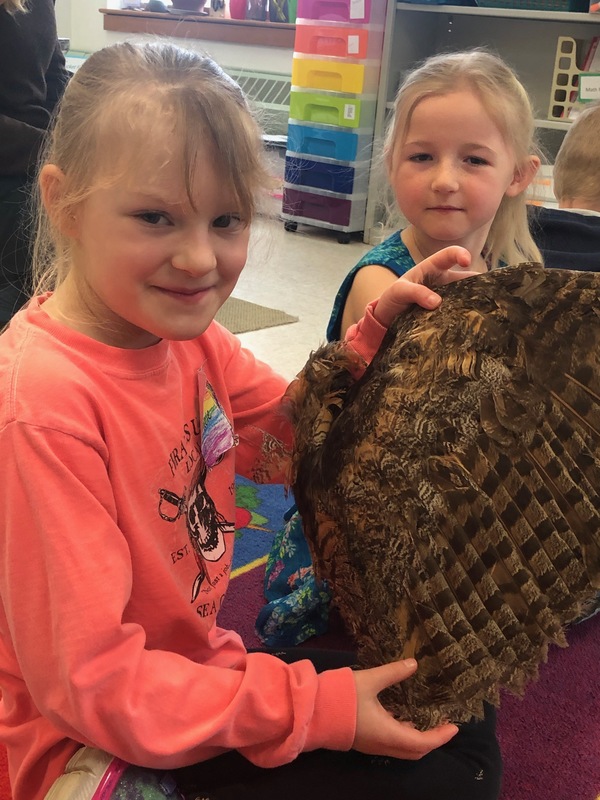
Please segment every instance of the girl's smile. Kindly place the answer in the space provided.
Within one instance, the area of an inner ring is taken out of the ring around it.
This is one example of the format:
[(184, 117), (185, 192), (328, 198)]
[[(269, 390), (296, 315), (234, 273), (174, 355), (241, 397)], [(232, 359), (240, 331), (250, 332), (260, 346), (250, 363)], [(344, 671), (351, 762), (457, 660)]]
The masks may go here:
[[(142, 163), (124, 185), (109, 185), (98, 188), (75, 208), (72, 229), (72, 262), (70, 274), (44, 306), (49, 313), (92, 337), (115, 346), (130, 348), (146, 347), (161, 339), (184, 340), (194, 338), (203, 333), (233, 289), (246, 262), (250, 226), (241, 218), (234, 195), (214, 169), (212, 160), (207, 152), (201, 156), (202, 172), (195, 175), (188, 199), (184, 184), (182, 167), (177, 159), (157, 158), (152, 162), (165, 164), (160, 170)], [(49, 166), (45, 180), (60, 180), (60, 169)]]

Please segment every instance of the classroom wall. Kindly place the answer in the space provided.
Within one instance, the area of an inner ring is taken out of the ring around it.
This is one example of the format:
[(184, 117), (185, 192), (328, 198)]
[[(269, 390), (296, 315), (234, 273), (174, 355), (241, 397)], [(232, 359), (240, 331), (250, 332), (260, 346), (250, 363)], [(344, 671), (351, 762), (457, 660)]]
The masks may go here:
[[(91, 52), (109, 44), (128, 39), (139, 40), (156, 38), (140, 34), (134, 35), (103, 31), (103, 15), (97, 10), (101, 7), (106, 8), (120, 8), (120, 0), (56, 0), (56, 14), (59, 36), (71, 38), (71, 50)], [(284, 48), (248, 46), (226, 43), (173, 38), (169, 40), (182, 46), (207, 52), (221, 65), (231, 67), (247, 67), (251, 65), (254, 70), (284, 73), (291, 74), (292, 51)]]

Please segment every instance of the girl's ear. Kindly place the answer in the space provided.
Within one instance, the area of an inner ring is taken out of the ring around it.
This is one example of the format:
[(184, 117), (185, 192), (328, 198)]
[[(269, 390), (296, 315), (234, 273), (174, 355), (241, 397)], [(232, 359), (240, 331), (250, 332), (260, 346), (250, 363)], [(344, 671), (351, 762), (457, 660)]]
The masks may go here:
[(39, 182), (41, 197), (46, 211), (53, 225), (64, 235), (74, 237), (77, 231), (76, 218), (72, 208), (66, 205), (64, 200), (66, 184), (66, 177), (62, 170), (54, 164), (46, 164), (42, 169), (39, 176)]
[(506, 196), (513, 197), (518, 195), (525, 191), (534, 178), (541, 164), (540, 158), (534, 155), (530, 156), (522, 167), (516, 169), (511, 183), (505, 193)]

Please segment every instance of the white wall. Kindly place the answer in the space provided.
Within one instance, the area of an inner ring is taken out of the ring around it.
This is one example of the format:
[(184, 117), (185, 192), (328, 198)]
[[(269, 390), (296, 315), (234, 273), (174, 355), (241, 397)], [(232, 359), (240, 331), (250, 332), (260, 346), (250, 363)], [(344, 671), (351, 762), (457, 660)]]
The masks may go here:
[[(104, 15), (97, 10), (101, 7), (108, 8), (120, 8), (119, 0), (56, 0), (56, 13), (59, 37), (70, 37), (72, 50), (91, 52), (113, 43), (127, 39), (139, 39), (156, 38), (139, 34), (134, 36), (129, 34), (104, 31), (103, 26)], [(178, 45), (207, 52), (220, 64), (227, 67), (246, 67), (250, 65), (256, 70), (265, 70), (270, 72), (291, 73), (292, 51), (284, 48), (248, 46), (217, 42), (172, 38), (168, 39)]]

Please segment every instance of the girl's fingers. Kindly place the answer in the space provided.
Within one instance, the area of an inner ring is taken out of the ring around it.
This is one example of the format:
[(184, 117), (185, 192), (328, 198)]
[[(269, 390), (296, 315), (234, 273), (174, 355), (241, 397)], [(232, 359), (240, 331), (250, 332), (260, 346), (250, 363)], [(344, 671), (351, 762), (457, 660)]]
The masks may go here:
[(375, 317), (383, 326), (388, 327), (397, 315), (405, 312), (412, 304), (417, 304), (427, 309), (435, 309), (442, 300), (429, 286), (441, 285), (478, 274), (468, 269), (472, 260), (469, 251), (459, 246), (451, 246), (435, 253), (409, 270), (382, 294), (374, 310)]
[(435, 283), (450, 270), (454, 270), (457, 274), (464, 274), (457, 270), (466, 271), (471, 263), (471, 255), (465, 247), (451, 246), (438, 251), (422, 261), (406, 272), (400, 279), (418, 283)]

